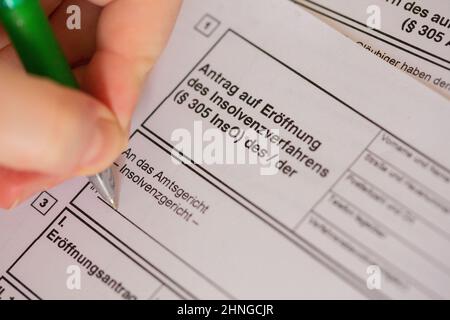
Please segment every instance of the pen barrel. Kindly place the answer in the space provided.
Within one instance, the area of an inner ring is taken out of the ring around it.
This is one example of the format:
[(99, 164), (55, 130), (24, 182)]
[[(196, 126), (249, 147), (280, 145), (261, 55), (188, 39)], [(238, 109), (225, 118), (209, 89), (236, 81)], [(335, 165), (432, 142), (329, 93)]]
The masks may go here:
[(49, 78), (63, 85), (74, 88), (78, 88), (77, 82), (60, 46), (59, 45), (46, 15), (38, 0), (0, 0), (0, 19), (27, 72), (40, 76)]

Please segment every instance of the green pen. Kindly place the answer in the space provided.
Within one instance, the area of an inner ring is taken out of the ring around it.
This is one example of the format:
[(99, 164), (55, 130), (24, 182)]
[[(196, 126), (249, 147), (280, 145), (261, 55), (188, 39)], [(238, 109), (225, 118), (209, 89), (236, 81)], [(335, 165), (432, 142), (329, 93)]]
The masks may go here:
[[(60, 46), (57, 41), (47, 17), (38, 0), (0, 0), (0, 20), (10, 39), (15, 48), (18, 55), (28, 73), (44, 77), (49, 78), (62, 85), (76, 89), (80, 88), (66, 59)], [(118, 200), (118, 192), (113, 168), (109, 168), (103, 172), (88, 178), (104, 200), (115, 208), (117, 208)]]

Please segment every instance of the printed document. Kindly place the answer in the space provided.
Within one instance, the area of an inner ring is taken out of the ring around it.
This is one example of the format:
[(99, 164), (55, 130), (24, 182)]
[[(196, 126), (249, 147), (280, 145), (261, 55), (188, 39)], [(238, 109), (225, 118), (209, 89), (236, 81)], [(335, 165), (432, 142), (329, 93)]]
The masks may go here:
[(446, 0), (420, 1), (412, 0), (293, 0), (356, 42), (361, 48), (383, 60), (383, 61), (420, 81), (432, 89), (449, 98), (450, 97), (450, 2)]

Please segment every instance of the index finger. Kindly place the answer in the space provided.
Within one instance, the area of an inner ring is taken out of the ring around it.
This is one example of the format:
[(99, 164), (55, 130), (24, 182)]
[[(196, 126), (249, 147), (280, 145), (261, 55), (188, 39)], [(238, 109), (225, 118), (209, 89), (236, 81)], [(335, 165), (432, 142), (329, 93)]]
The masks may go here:
[(168, 39), (177, 16), (181, 0), (89, 0), (93, 3), (104, 7), (99, 20), (97, 35), (97, 49), (87, 69), (84, 81), (85, 89), (114, 110), (123, 128), (128, 128), (132, 113), (138, 97), (140, 88), (146, 75), (153, 65), (163, 49)]

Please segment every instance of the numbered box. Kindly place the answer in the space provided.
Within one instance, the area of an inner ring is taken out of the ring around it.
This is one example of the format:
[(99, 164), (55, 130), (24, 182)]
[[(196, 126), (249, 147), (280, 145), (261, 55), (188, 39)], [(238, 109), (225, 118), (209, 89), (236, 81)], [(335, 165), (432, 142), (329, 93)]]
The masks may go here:
[[(162, 284), (154, 274), (126, 252), (90, 225), (84, 217), (79, 216), (66, 207), (19, 257), (7, 271), (8, 275), (20, 281), (21, 285), (41, 300), (103, 299), (126, 300), (145, 300), (153, 294)], [(81, 285), (80, 291), (76, 286), (68, 285), (70, 279)], [(60, 247), (65, 240), (67, 247)]]
[(208, 37), (213, 34), (215, 30), (219, 27), (220, 23), (220, 21), (208, 14), (204, 15), (201, 20), (196, 24), (195, 29), (196, 30), (205, 36)]
[(40, 213), (45, 216), (54, 206), (57, 202), (57, 199), (47, 192), (44, 191), (35, 199), (31, 205), (32, 207)]

